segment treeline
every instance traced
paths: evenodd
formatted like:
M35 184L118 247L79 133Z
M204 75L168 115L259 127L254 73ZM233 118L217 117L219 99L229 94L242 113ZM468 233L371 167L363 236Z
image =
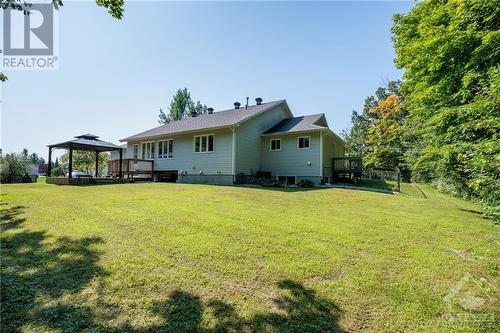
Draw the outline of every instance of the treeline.
M486 214L500 220L500 101L499 97L500 79L498 74L500 67L500 7L496 1L481 0L447 1L421 1L407 14L395 16L392 31L396 57L396 65L404 71L402 82L390 82L387 87L379 88L375 96L367 98L363 113L353 112L351 129L345 133L349 154L363 157L367 166L399 166L413 181L434 183L439 190L462 197L480 199Z
M4 155L1 148L0 151L0 183L28 183L32 181L32 177L30 175L30 168L34 169L38 172L38 168L45 165L45 160L41 157L34 153L29 154L28 149L23 149L22 153L8 153Z

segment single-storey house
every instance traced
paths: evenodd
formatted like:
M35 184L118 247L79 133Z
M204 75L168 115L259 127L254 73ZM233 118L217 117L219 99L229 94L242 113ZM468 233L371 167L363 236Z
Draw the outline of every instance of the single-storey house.
M266 175L283 182L296 183L303 179L311 180L315 184L329 181L332 174L332 157L344 157L346 143L330 129L323 113L294 117L286 101L282 100L265 103L257 97L255 105L240 106L238 102L233 109L215 112L210 108L207 114L196 115L160 126L125 138L119 141L126 142L125 161L127 165L124 170L133 174L148 172L153 175L155 180L168 179L184 183L232 184L255 175Z

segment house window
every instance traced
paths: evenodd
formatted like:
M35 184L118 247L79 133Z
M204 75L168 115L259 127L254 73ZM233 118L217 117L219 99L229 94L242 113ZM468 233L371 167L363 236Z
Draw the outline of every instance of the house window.
M154 142L143 142L142 145L142 159L154 159L154 155L155 147Z
M213 152L214 150L214 137L213 133L208 135L204 135L196 136L194 138L194 151L200 153Z
M304 137L298 137L297 140L297 145L298 149L309 149L310 147L310 137L308 136Z
M158 158L172 158L173 156L173 140L171 139L167 140L159 141L158 144Z
M272 151L276 151L281 150L281 139L271 139L270 142L270 150Z
M296 177L294 176L278 176L277 179L280 184L282 184L291 185L296 184Z
M134 144L133 147L133 157L134 159L138 159L139 153L139 146L138 144Z

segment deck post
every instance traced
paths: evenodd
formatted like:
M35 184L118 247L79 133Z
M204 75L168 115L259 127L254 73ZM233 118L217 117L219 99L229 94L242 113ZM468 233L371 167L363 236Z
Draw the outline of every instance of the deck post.
M68 172L69 170L68 178L72 178L73 165L73 150L72 145L69 145L69 159Z
M152 160L151 163L151 178L153 182L154 180L154 160Z
M99 151L96 150L95 168L95 175L96 179L98 177L98 173L99 159Z
M122 176L122 163L123 151L120 147L119 152L119 177L121 180Z
M52 161L52 147L50 146L49 145L48 160L47 173L47 177L51 177L51 173L52 167L51 165Z

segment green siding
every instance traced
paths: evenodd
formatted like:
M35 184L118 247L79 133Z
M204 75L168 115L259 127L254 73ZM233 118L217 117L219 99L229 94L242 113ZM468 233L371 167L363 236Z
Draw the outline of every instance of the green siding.
M271 109L243 123L238 127L236 129L236 174L242 173L246 175L250 175L253 174L260 169L262 157L261 156L261 136L263 133L288 116L287 112L282 104Z
M194 134L161 137L154 140L155 144L155 161L154 165L155 171L168 170L187 171L188 175L200 175L200 171L205 175L217 175L221 174L228 175L232 175L232 133L229 128L224 130L201 131ZM214 134L214 153L195 153L193 147L193 136L204 134ZM158 158L158 140L174 139L173 152L173 158L169 159ZM133 149L133 144L139 142L128 142L127 151L127 157L132 159Z
M272 176L297 176L300 178L314 179L317 184L320 176L320 137L319 132L312 132L306 134L282 135L266 136L261 139L262 159L262 170L271 172ZM297 138L301 136L310 136L310 149L297 149ZM281 138L281 150L277 151L270 151L270 140L274 138ZM311 165L307 164L311 161Z
M343 142L339 139L330 134L323 136L323 163L324 171L323 175L330 178L332 170L332 157L342 157L345 155L344 150L344 146Z

